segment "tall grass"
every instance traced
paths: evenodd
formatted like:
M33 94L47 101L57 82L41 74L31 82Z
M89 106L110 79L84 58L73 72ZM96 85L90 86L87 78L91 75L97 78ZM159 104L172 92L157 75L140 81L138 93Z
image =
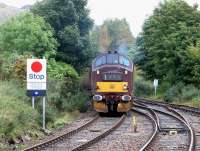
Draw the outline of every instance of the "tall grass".
M0 81L0 134L3 138L4 136L9 137L16 137L21 134L26 130L27 130L34 125L35 127L36 125L34 121L37 117L37 113L36 112L32 110L30 103L28 103L28 98L26 97L24 89L20 87L20 86L17 82L13 81Z

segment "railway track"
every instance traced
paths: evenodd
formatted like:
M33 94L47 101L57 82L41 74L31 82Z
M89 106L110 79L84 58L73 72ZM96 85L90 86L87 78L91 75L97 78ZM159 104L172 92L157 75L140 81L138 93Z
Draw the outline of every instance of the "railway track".
M159 120L157 114L152 109L141 106L136 106L139 107L140 107L148 111L150 114L146 113L143 112L137 109L131 109L134 111L145 116L150 119L153 124L153 127L154 131L153 129L152 134L148 139L145 144L143 144L141 148L140 147L139 151L144 151L149 148L149 147L152 143L159 131Z
M176 111L180 113L185 117L186 117L188 121L192 126L195 133L195 149L196 151L200 151L200 117L195 114L191 114L182 110L176 109Z
M60 150L59 151L63 150L64 151L68 150L73 151L77 151L85 149L108 135L122 124L126 117L125 113L124 115L119 118L112 118L106 119L108 118L102 118L98 116L97 116L90 121L76 129L69 132L56 137L50 140L41 143L26 149L23 151L29 151L42 150L51 151L49 150L56 151ZM102 126L100 130L99 128L100 124Z
M58 135L46 141L33 146L26 149L24 151L42 150L43 151L75 151L84 150L88 151L95 150L113 150L117 151L126 150L137 150L142 151L147 150L162 151L171 150L182 151L186 151L200 150L200 144L198 143L200 140L200 131L198 127L200 123L199 112L196 108L188 108L185 106L181 106L157 102L150 101L145 99L136 98L135 101L134 107L131 111L136 115L139 120L140 127L138 132L134 133L130 130L132 126L132 118L125 115L119 118L109 117L102 117L96 116L92 119L76 129L69 132L63 131ZM169 132L178 133L174 135L169 135ZM197 121L193 125L193 120Z
M191 151L195 150L195 132L192 127L191 125L185 117L176 110L165 104L159 103L157 105L157 102L150 102L150 103L143 100L138 99L134 101L139 105L134 105L137 107L144 108L142 109L150 108L155 111L159 118L158 122L160 134L162 134L162 133L166 135L166 132L175 131L173 132L178 132L177 137L173 137L175 138L174 141L170 140L166 140L169 139L173 138L172 137L166 138L168 137L162 137L164 136L160 135L159 136L156 142L156 139L154 144L161 142L160 143L159 151L160 150L181 150L179 151L186 150ZM174 144L175 146L171 145L173 144L173 142L177 142ZM166 144L167 142L172 142L170 143ZM172 148L169 148L169 146L172 146ZM164 143L165 144L167 145L165 147ZM156 150L154 147L153 150ZM184 144L188 144L187 146ZM173 121L176 120L177 122ZM180 144L177 146L175 145ZM155 106L156 104L156 108Z
M159 101L157 101L149 99L142 98L136 97L134 97L134 101L138 101L137 100L146 104L158 105L165 106L169 106L175 109L178 109L183 111L192 113L196 115L196 116L200 116L200 108L192 107L184 105L173 104Z
M99 117L100 116L95 116L94 118L84 124L79 127L75 129L70 131L71 132L62 133L57 136L55 136L52 138L48 140L35 145L25 149L22 151L30 151L41 150L51 145L63 140L64 139L73 135L77 133L86 127L90 125L96 121Z
M157 129L157 124L155 120L149 115L145 113L141 112L136 109L132 109L129 115L132 115L127 117L123 123L117 130L113 131L113 133L102 139L100 141L86 149L86 151L95 151L93 150L100 151L125 151L123 150L130 151L128 150L133 151L145 150L143 149L142 149L145 143L145 149L147 147L158 130ZM137 118L137 130L138 131L134 132L133 120L133 117Z

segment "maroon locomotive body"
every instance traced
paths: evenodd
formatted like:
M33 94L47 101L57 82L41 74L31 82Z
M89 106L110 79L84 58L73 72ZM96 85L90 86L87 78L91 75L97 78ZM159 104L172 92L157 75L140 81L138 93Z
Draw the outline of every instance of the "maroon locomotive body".
M105 113L110 112L125 112L129 111L132 106L133 83L133 77L134 65L132 61L127 57L116 52L108 52L97 57L93 60L92 65L91 75L90 80L91 78L92 98L92 104L94 109L98 112L103 112Z

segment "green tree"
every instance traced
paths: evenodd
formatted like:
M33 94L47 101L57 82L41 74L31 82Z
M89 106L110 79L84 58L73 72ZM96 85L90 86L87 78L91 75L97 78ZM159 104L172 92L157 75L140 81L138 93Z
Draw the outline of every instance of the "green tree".
M110 20L106 20L100 28L100 43L101 49L105 51L110 50L118 50L123 52L121 53L125 53L123 51L128 49L129 45L133 44L134 40L134 38L130 30L129 24L127 23L126 19L112 19Z
M11 53L16 52L20 54L22 54L26 52L32 53L36 56L41 57L45 55L47 57L54 55L55 55L55 51L57 47L57 43L55 39L53 37L53 31L49 24L44 21L41 17L34 15L31 13L24 13L8 21L1 25L0 26L0 51L7 51Z
M186 81L188 83L192 83L196 86L199 87L200 83L200 40L198 40L195 45L192 45L187 48L186 54L187 60L183 63L182 67L185 67L182 70L186 73L184 77L184 81Z
M143 52L145 56L140 62L139 64L141 68L145 73L145 77L149 79L157 78L162 81L164 80L170 82L171 84L175 82L182 81L188 84L188 81L185 77L190 74L190 70L186 70L195 64L186 63L189 59L186 51L187 47L191 45L195 45L198 38L200 38L200 13L197 9L197 6L192 7L188 5L185 1L181 0L167 0L160 4L159 7L154 10L153 15L148 18L145 22L143 26L143 31L138 38L137 43L139 50Z
M99 26L96 26L96 24L90 32L90 36L88 37L90 37L91 49L93 50L94 56L98 56L96 55L99 54L100 50L100 45L99 41L100 37L100 30Z
M82 67L88 64L90 59L93 55L93 50L92 52L91 47L89 39L89 32L92 27L93 23L89 16L89 11L86 7L87 3L87 0L44 0L36 5L32 10L32 12L41 16L54 28L55 32L55 36L57 39L60 45L58 49L56 60L62 61L68 64L72 64L75 68L80 70L81 68Z

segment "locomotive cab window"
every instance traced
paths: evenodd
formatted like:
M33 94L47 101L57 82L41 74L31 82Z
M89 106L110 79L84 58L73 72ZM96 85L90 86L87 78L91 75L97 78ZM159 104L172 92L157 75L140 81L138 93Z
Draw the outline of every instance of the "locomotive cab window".
M128 58L124 56L117 54L106 54L108 55L104 55L99 57L95 60L94 65L96 67L98 67L102 65L108 64L112 65L113 63L113 65L120 64L127 67L131 67L132 64Z
M108 54L107 57L107 64L118 64L118 55L114 54Z
M119 63L126 66L130 66L130 63L128 59L123 56L120 56L119 59Z
M95 63L95 65L96 67L101 65L106 64L106 57L105 56L101 56L103 57L98 58Z

